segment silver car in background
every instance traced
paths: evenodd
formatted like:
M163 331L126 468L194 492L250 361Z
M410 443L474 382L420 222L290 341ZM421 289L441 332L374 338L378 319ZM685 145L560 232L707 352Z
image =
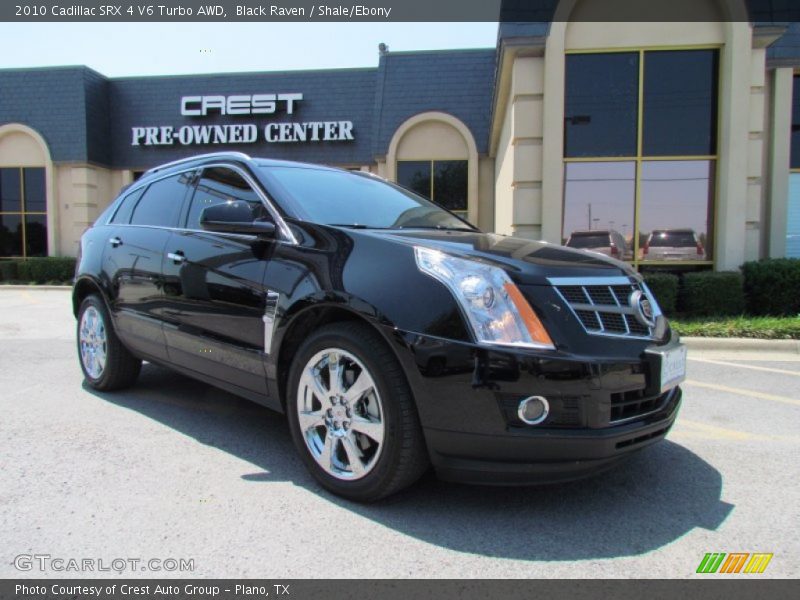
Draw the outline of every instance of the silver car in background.
M631 256L624 236L614 229L608 230L596 230L576 231L572 232L565 245L572 248L594 251L619 260L629 260Z
M641 250L640 260L700 261L707 260L705 250L695 231L688 229L672 229L652 230Z

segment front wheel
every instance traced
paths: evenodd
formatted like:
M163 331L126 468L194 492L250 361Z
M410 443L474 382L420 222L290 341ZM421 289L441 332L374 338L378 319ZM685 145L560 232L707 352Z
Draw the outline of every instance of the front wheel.
M342 323L327 326L312 334L297 352L289 374L287 410L293 440L308 469L325 488L348 499L359 501L374 501L398 491L416 481L429 465L417 413L409 387L399 363L375 331L361 323Z
M101 298L95 295L90 295L83 300L79 310L77 332L77 341L80 364L86 381L93 388L103 391L110 391L130 386L134 383L140 372L142 361L131 354L122 344L117 336L104 302Z

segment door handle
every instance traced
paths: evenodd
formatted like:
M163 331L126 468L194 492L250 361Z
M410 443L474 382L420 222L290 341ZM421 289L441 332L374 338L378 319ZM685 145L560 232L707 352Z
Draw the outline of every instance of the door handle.
M167 257L177 264L185 262L186 258L182 251L175 252L171 252L167 254Z
M122 245L122 240L118 237L114 237L110 238L109 241L110 245L115 248L121 245Z

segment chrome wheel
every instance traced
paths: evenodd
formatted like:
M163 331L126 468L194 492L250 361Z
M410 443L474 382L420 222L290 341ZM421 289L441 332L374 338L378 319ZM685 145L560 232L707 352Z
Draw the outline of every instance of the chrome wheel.
M328 348L315 354L305 365L300 376L297 394L297 414L301 434L306 446L317 463L331 476L344 480L360 479L369 473L376 464L382 449L385 432L382 403L375 383L365 366L353 354L338 348Z
M102 315L94 306L89 306L82 314L80 323L79 336L80 352L82 364L87 374L93 379L99 379L102 375L106 364L107 352L107 337L105 325Z

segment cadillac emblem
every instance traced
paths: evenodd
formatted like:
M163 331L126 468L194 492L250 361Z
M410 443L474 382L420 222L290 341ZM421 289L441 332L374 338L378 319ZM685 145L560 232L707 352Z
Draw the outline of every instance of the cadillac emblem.
M651 303L641 290L634 290L629 297L629 304L636 319L643 325L649 328L655 327L654 311Z

